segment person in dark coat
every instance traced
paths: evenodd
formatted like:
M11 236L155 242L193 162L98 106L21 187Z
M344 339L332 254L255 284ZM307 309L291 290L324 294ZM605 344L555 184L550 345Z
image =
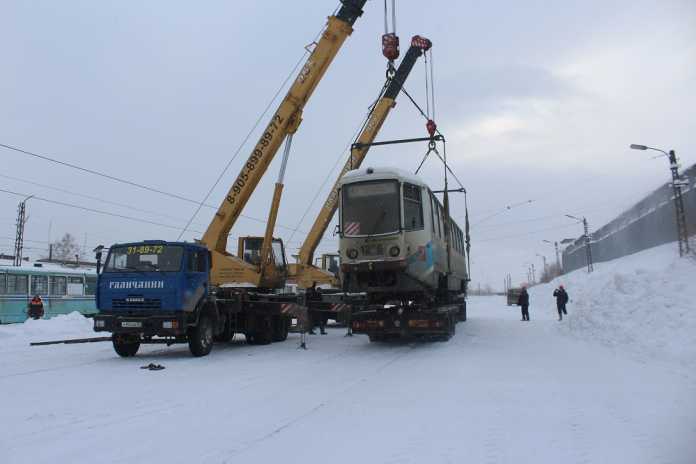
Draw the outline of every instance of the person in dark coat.
M559 316L559 321L561 321L563 314L567 314L566 305L569 300L569 296L565 289L563 285L559 285L559 288L555 289L553 295L556 299L557 308Z
M44 306L41 298L38 294L33 297L29 303L27 313L30 318L35 319L41 319L44 315Z
M309 309L309 328L308 333L314 335L317 333L313 330L318 324L321 335L326 335L325 327L327 321L327 317L319 311ZM317 288L315 280L310 288L306 289L306 297L307 301L322 301L321 288Z
M526 286L523 286L519 296L517 304L521 307L522 317L522 321L529 321L529 295L527 291Z

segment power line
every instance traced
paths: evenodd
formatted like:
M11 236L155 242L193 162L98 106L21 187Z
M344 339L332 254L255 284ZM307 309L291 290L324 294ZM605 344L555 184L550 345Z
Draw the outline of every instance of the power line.
M25 150L20 148L5 144L0 143L0 147L8 149L50 162L94 175L106 178L110 180L128 185L190 203L198 205L200 202L180 195L168 192L142 184L102 172L79 166L75 164L58 160L50 157ZM266 219L262 219L242 214L240 216L253 221L262 223L266 223ZM278 224L277 227L289 230L294 230L293 228ZM204 204L205 207L217 210L215 206L208 204ZM179 231L182 227L176 227ZM168 226L167 227L173 228L176 226Z
M162 227L179 230L180 227L149 220L135 217L87 207L45 198L37 196L32 196L32 200L36 200L58 205L72 208L94 213L104 215L145 223ZM28 196L25 194L3 189L0 189L0 192L2 192L17 196ZM202 233L199 231L192 231L198 233Z
M55 200L53 200L33 195L32 199L62 206L102 215L110 216L158 226L176 230L180 230L179 226L163 223L121 214L97 209L74 204ZM4 189L0 189L0 192L22 197L26 197L27 194L12 191ZM300 241L288 241L287 244L294 243L303 243ZM191 230L193 232L201 234L201 231ZM234 239L239 237L231 237ZM39 242L42 243L49 243L47 242Z
M508 239L515 238L537 234L537 233L552 230L574 227L578 226L575 222L571 224L566 224L559 226L548 227L525 233L518 234L498 237L488 238L490 239L477 240L478 243L496 241L500 241Z
M139 208L123 203L113 201L85 194L80 193L57 187L36 182L11 176L0 174L0 177L44 188L79 197L88 199L107 204L145 213L159 216L184 222L184 219L164 214L154 211Z

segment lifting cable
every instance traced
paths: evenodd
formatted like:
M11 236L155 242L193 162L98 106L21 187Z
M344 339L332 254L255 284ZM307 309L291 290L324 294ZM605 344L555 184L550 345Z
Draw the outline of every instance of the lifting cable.
M389 27L389 23L388 0L384 0L384 33L382 37L382 53L388 59L387 68L387 77L390 78L394 76L395 72L394 61L398 58L400 53L399 46L399 39L396 33L396 17L395 0L391 0L391 31Z
M432 49L424 52L425 82L426 112L422 108L408 92L403 85L400 92L404 93L414 106L427 121L426 126L431 138L428 145L428 149L415 172L417 175L429 155L433 152L438 157L445 167L444 177L445 181L445 187L444 191L446 196L448 191L447 176L448 172L456 180L460 187L459 191L464 193L465 207L465 238L467 262L467 279L470 280L470 254L471 246L470 227L468 207L468 194L466 189L447 163L446 148L446 140L435 124L435 98L434 67L432 53ZM435 134L439 134L443 147L442 157L437 149L435 139Z

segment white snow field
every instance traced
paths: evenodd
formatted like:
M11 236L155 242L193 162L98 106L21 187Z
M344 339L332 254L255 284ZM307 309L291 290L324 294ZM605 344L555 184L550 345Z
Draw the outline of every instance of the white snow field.
M457 326L457 334L450 342L370 344L364 336L345 338L343 329L330 329L328 336L311 336L308 351L297 350L298 335L292 334L287 342L264 346L246 346L240 339L229 345L217 345L209 357L192 359L186 346L145 346L135 358L119 359L108 343L28 347L28 341L91 335L90 322L77 315L0 327L0 463L164 462L171 463L494 463L696 463L696 376L694 372L694 282L696 263L675 259L669 248L659 248L612 263L599 264L590 278L581 270L563 278L572 299L567 320L558 323L549 286L532 289L531 322L521 322L518 307L507 307L502 297L471 297L468 321ZM167 367L160 372L139 369L151 361ZM692 279L667 277L668 270L683 272Z

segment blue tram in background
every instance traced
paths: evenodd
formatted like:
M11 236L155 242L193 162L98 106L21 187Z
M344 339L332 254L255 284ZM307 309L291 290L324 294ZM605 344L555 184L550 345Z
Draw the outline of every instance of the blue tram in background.
M44 305L44 318L48 318L77 311L85 315L92 315L97 313L94 296L97 279L96 269L71 267L47 263L24 263L19 267L0 264L0 324L23 322L27 319L28 303L34 295L40 295Z

